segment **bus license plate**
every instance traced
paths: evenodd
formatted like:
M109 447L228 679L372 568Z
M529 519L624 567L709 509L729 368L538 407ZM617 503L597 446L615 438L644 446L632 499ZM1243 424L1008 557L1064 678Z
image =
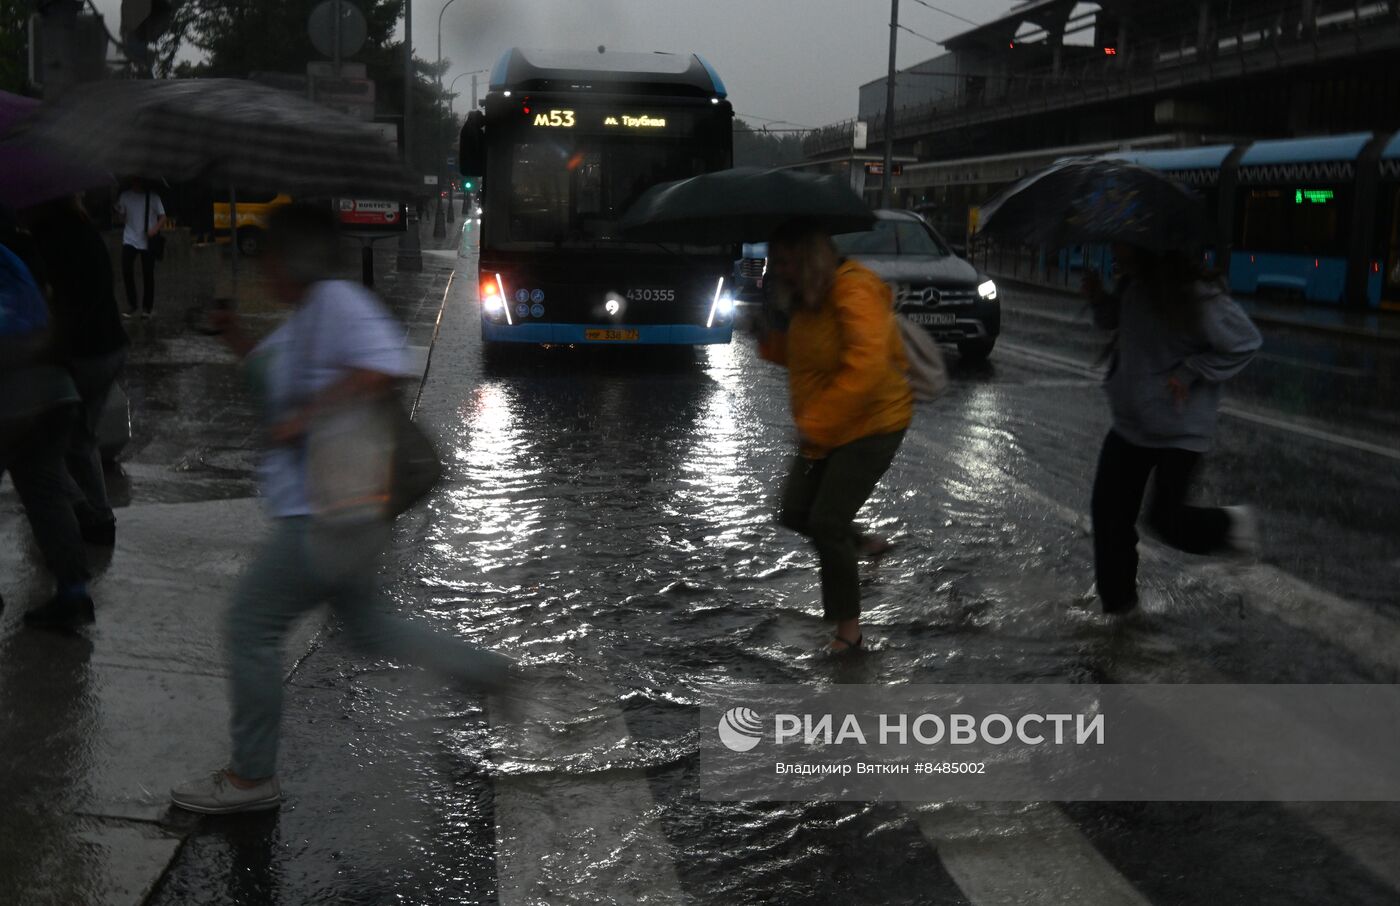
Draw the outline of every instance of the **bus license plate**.
M916 324L938 326L949 326L955 324L956 317L954 313L912 313L907 315L910 321Z
M635 329L585 329L585 339L589 341L615 341L634 342L639 340L639 331Z

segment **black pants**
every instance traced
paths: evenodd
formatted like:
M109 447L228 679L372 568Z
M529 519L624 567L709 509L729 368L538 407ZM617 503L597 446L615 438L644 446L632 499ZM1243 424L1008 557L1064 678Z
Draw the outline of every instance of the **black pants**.
M69 362L69 369L81 399L71 436L65 464L81 499L77 506L81 524L99 524L112 521L113 515L107 493L98 432L106 403L126 360L127 350L123 347L115 351L97 356L79 358Z
M154 303L154 254L148 249L140 249L123 244L121 258L123 279L128 306L133 313L137 310L136 291L134 275L134 258L141 257L143 284L143 307L145 312L149 313L153 311Z
M1136 582L1138 562L1136 525L1149 478L1153 478L1153 493L1147 516L1148 527L1166 544L1192 554L1210 554L1224 549L1230 525L1230 515L1222 509L1191 506L1185 502L1192 476L1200 460L1200 453L1181 449L1138 447L1111 430L1104 441L1093 488L1092 513L1097 591L1106 612L1129 610L1137 601Z
M0 475L8 471L24 509L40 551L60 590L85 581L89 576L86 555L77 518L73 509L72 486L64 464L70 437L78 413L76 405L63 405L21 422L0 422Z
M857 618L860 612L857 532L854 519L891 463L905 435L902 431L863 438L832 450L824 459L795 458L783 490L780 517L781 524L810 538L817 550L820 559L822 594L825 618L833 621Z

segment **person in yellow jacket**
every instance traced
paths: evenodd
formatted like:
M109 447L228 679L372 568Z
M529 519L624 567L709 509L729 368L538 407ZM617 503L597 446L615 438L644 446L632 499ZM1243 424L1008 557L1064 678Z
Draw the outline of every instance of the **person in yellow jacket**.
M800 445L782 492L780 523L810 538L819 555L825 619L836 622L832 652L854 651L862 646L858 560L862 538L853 521L892 462L912 417L913 395L906 377L906 363L889 288L878 276L856 262L841 259L828 234L813 225L794 222L778 229L769 241L768 275L792 301L786 330L765 329L760 336L759 355L788 369L791 405Z

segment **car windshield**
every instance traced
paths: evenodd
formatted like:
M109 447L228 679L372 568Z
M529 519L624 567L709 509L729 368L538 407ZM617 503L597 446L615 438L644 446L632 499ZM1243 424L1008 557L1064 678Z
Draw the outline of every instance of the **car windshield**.
M927 229L920 223L910 220L880 219L872 230L836 235L833 239L841 255L857 257L864 255L906 255L932 257L945 257L951 252Z

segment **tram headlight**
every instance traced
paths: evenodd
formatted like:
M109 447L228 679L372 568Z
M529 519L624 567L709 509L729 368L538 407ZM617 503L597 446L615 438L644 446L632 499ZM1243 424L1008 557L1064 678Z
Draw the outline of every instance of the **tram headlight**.
M720 320L727 320L733 316L735 309L735 302L732 296L726 293L720 296L716 309L717 318Z
M987 301L995 300L997 297L997 287L993 280L987 280L978 285L977 291L980 298Z

